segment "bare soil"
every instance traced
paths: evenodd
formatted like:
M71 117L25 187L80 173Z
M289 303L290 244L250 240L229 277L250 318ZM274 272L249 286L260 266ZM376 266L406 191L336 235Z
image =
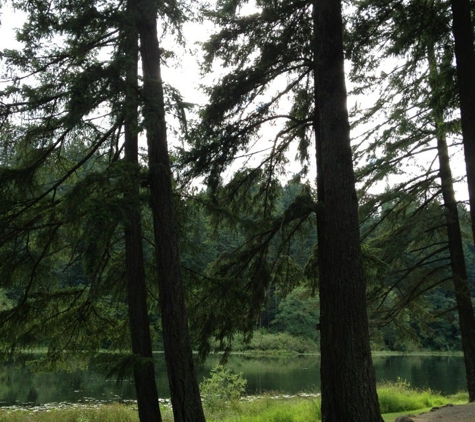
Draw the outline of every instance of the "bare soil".
M412 415L408 415L407 419L400 418L400 422L450 422L475 422L475 403L468 403L470 404L458 405L448 405L434 408L429 412L416 416Z

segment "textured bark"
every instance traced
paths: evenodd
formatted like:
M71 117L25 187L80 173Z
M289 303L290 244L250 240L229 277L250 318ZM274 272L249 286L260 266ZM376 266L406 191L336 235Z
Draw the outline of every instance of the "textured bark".
M156 2L152 0L141 0L137 2L139 10L137 25L139 31L144 83L143 87L144 115L148 146L150 187L158 277L161 315L165 355L175 422L200 422L205 420L194 365L188 326L188 320L185 305L185 293L182 279L176 227L176 220L173 200L172 179L168 152L162 79L160 72L160 52L157 34L157 17Z
M376 390L376 382L370 347L366 303L366 286L363 268L359 234L358 207L353 169L346 99L347 95L344 78L341 5L340 0L315 0L314 5L316 105L316 128L318 163L318 192L321 209L318 215L318 232L320 284L321 373L322 395L322 422L382 422Z
M475 401L475 319L464 255L462 237L454 188L449 155L444 128L443 111L440 106L437 82L439 78L433 42L428 42L428 57L430 73L429 81L434 97L432 112L436 126L436 132L441 184L444 206L453 281L460 327L466 372L467 386L470 401Z
M127 204L127 223L125 229L126 263L128 311L131 334L132 351L136 359L133 370L140 422L158 422L162 421L159 407L158 394L155 379L150 328L148 314L146 281L143 254L141 216L139 199L138 132L137 128L138 120L137 78L138 48L138 34L133 20L125 29L124 46L125 53L128 57L128 65L126 73L127 90L124 113L125 125L125 138L124 145L125 161L130 164L126 169L128 173L125 180L124 197ZM128 14L134 14L133 5L128 2Z
M475 320L473 307L471 299L467 272L464 257L463 246L457 207L453 186L448 152L445 139L441 136L438 137L438 149L440 168L440 172L446 219L452 273L461 333L467 382L467 387L469 394L469 401L475 401Z
M463 140L469 196L471 223L473 236L475 241L475 80L474 76L475 72L475 54L473 45L474 41L473 30L470 7L470 0L452 0L451 2L453 17L453 31L455 42L455 51L457 70L457 77L460 101L461 119Z

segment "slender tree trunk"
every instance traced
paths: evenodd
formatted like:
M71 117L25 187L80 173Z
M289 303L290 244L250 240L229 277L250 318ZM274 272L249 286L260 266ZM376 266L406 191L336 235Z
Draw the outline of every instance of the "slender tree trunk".
M344 77L341 0L315 0L314 5L315 45L316 52L315 63L317 126L317 151L320 155L318 173L320 210L318 216L318 233L320 280L321 376L322 392L322 422L382 422L376 390L376 382L370 347L366 300L366 287L360 243L357 201L353 169L348 117L346 102L347 96Z
M428 42L428 57L430 73L429 81L434 100L432 104L432 110L436 126L436 133L442 192L444 204L452 273L461 333L466 371L467 385L470 401L475 401L475 317L471 297L464 255L462 238L450 164L449 154L443 122L443 110L440 105L437 81L439 77L433 43Z
M475 62L474 39L471 13L470 0L451 0L453 19L453 33L455 41L455 51L457 70L457 77L459 92L462 129L463 141L468 185L470 209L472 232L475 241L475 77Z
M138 134L138 103L137 99L138 91L137 80L138 46L138 35L134 20L125 28L124 49L127 56L125 115L125 140L124 144L125 160L128 164L124 192L124 198L127 203L127 224L125 228L126 263L128 310L131 335L132 350L136 359L133 370L140 422L161 422L161 417L155 378L149 320L148 315L146 281L143 256L141 217L139 198ZM128 14L134 14L133 5L129 2L127 6Z
M142 60L144 84L143 88L145 125L147 130L151 199L151 206L153 218L157 269L158 273L161 316L165 353L174 417L175 422L198 422L205 421L194 365L185 306L185 293L182 279L176 227L176 220L173 200L172 181L167 142L163 88L160 71L160 52L157 34L157 3L153 0L138 0L139 13L137 22L141 42L140 49Z

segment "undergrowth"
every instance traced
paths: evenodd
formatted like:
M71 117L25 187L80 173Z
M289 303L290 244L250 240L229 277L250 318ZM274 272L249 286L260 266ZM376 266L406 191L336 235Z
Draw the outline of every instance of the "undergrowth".
M222 402L222 406L205 406L206 420L210 422L298 422L317 421L321 420L320 398L308 395L292 396L274 396L270 394L266 394L260 397L244 397L239 400L234 396L226 396L223 393L222 397L232 397L232 399ZM90 408L71 405L64 408L49 407L45 409L0 409L0 422L139 422L136 405L110 404L106 404ZM424 408L439 406L450 403L460 403L468 401L468 395L464 393L446 397L430 390L413 389L407 381L399 379L395 382L389 382L382 384L378 387L378 394L382 413L411 412ZM224 376L238 381L223 384L225 389L230 385L234 388L239 387L239 379L221 369L218 371L221 382ZM167 407L161 408L163 422L173 422L172 411ZM214 383L213 387L219 384Z
M393 413L427 408L444 405L450 403L468 401L468 395L460 394L456 396L445 397L440 394L429 389L424 390L411 388L410 383L400 378L395 382L387 382L379 386L378 391L379 402L382 413Z

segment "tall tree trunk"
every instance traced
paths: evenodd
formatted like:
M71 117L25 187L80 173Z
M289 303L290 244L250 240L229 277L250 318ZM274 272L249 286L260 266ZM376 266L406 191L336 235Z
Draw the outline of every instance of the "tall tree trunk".
M475 62L474 39L471 13L470 0L451 0L453 19L453 33L455 41L455 51L457 70L457 77L459 93L463 141L466 167L469 196L471 222L473 237L475 242L475 77Z
M461 333L466 371L467 385L470 401L475 401L475 317L471 297L464 255L462 238L451 170L443 118L443 110L438 100L440 95L437 83L439 77L433 43L428 41L429 82L434 100L432 102L432 112L436 126L436 133L441 183L444 206L452 273Z
M366 300L366 286L361 253L358 216L358 207L353 169L348 116L346 103L347 97L344 76L344 65L342 35L342 16L340 0L315 0L314 5L316 103L317 117L317 151L320 155L318 173L320 210L318 214L318 232L320 283L321 373L322 397L322 422L382 422L376 390L376 382L370 347Z
M144 267L142 237L141 216L139 198L138 134L138 76L137 72L138 62L138 35L134 20L125 27L124 46L124 51L127 56L125 113L125 140L124 144L125 160L128 164L124 192L124 198L127 204L127 222L125 230L126 264L128 311L131 334L132 351L135 357L133 370L140 422L160 422L161 418L155 377L147 302L146 280ZM129 14L133 14L133 3L128 2L127 8Z
M160 70L160 52L157 34L157 2L153 0L138 0L139 12L137 22L141 42L140 49L142 60L144 83L143 87L144 109L144 117L147 134L151 199L159 289L161 317L163 332L165 355L175 422L205 421L194 365L185 306L185 293L182 279L176 227L176 220L173 200L172 181L167 142L163 88Z

